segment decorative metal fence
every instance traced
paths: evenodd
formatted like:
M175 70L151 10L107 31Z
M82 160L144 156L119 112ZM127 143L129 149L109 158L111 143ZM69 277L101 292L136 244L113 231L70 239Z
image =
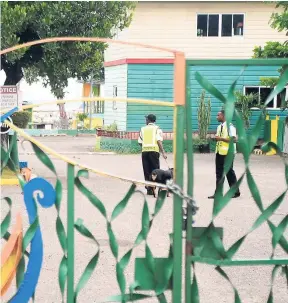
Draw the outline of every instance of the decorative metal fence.
M87 228L83 219L76 219L74 190L78 189L104 218L111 251L115 259L117 280L121 294L107 298L106 302L129 302L154 297L160 302L168 302L164 292L170 289L172 293L172 302L177 303L182 302L182 260L183 256L182 245L182 230L186 230L185 271L185 302L200 302L195 266L196 262L213 265L218 273L231 284L235 295L234 303L241 302L239 294L224 270L223 266L240 266L273 265L272 279L268 302L273 302L272 286L277 270L282 269L286 274L288 281L288 259L274 258L274 250L278 244L288 254L288 243L284 236L288 223L287 214L277 227L269 218L287 197L288 185L288 165L283 159L287 186L284 192L265 209L262 202L260 192L249 168L249 157L258 138L265 119L264 115L260 111L257 122L250 135L246 133L240 114L234 107L234 90L237 80L231 85L226 97L197 72L195 76L197 80L205 90L223 102L228 124L235 116L238 135L238 143L245 162L245 170L236 184L223 195L223 182L218 186L216 191L211 222L207 227L200 228L192 227L193 217L197 210L193 197L194 179L190 88L188 84L189 70L185 70L185 59L183 53L171 51L175 58L174 103L145 100L122 100L130 102L150 103L174 107L174 168L175 174L173 182L166 185L156 184L166 190L160 192L151 216L145 196L142 211L141 228L132 247L123 256L119 256L119 246L113 228L113 222L125 209L133 195L138 192L137 184L150 185L147 182L124 178L104 173L78 163L57 153L26 134L8 121L5 121L15 132L8 150L1 149L1 172L7 166L16 173L24 193L24 200L28 213L30 226L23 236L21 216L19 216L14 230L10 233L11 212L12 200L8 197L4 198L9 207L9 211L1 224L1 237L7 240L7 246L3 247L1 294L5 292L16 276L17 292L9 302L27 302L34 297L43 259L43 244L37 208L37 202L44 207L55 206L57 212L56 221L56 232L64 255L59 266L58 277L62 300L69 303L76 302L79 293L84 287L97 266L100 253L100 246L92 231ZM227 205L244 179L246 175L252 197L261 213L249 231L228 248L223 245L223 229L215 227L215 220ZM173 232L170 236L171 245L166 258L155 258L147 242L147 238L156 217L163 207L167 190L173 192ZM83 184L82 178L88 178L88 172L95 173L131 182L130 189L114 209L110 218L103 202ZM15 149L17 145L16 134L23 136L30 141L36 156L55 176L55 186L46 180L37 177L26 184L20 174ZM272 256L265 260L256 259L240 260L233 259L246 237L266 221L272 233ZM74 275L75 230L95 243L96 253L89 261L77 284L75 284ZM63 186L56 169L48 154L67 162L67 224L66 228L60 213L63 190ZM145 243L145 258L135 259L135 282L127 287L125 272L135 248ZM36 41L3 51L1 54L20 48L46 42L64 41L107 41L106 39L90 38L56 38ZM267 99L266 104L288 83L288 69L286 69L277 86ZM187 193L183 192L184 146L186 141L187 148L187 162L188 168ZM233 161L233 146L231 142L225 164L225 174ZM36 200L32 197L35 191L42 191L43 197L38 196ZM277 145L269 143L266 147L278 150ZM99 98L84 98L89 102L101 99ZM152 290L155 295L149 295L143 291Z

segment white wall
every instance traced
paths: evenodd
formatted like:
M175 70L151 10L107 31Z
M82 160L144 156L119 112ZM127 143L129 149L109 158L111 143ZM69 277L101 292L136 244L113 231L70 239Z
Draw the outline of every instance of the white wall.
M127 98L127 64L124 65L114 66L105 68L105 80L104 91L105 97L113 97L113 86L117 86L117 98ZM113 107L113 102L109 101L105 102L104 115L104 125L106 126L116 122L119 130L126 130L127 108L127 102L115 102Z
M212 59L217 58L226 59L243 59L252 57L254 47L259 45L264 46L265 42L270 41L278 41L283 42L287 40L286 31L280 33L270 27L269 22L272 12L276 12L275 3L253 2L249 1L241 2L224 1L220 2L202 2L198 1L188 2L175 1L171 2L164 1L158 2L146 2L140 1L137 5L131 25L123 31L118 33L116 39L126 41L142 43L184 51L187 59ZM244 13L244 36L226 37L197 37L197 13L207 14L210 13L223 14ZM119 44L110 44L105 54L105 61L107 62L119 59L130 58L168 58L169 54L162 52L130 46L123 46Z

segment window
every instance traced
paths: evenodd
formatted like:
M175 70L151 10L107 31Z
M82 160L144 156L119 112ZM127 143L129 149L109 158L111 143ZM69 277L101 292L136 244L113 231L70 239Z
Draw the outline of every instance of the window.
M118 93L117 85L113 85L113 98L117 97ZM113 110L117 110L116 104L116 100L114 101L113 102L112 106Z
M89 116L90 112L90 106L92 106L91 111L92 114L100 114L104 113L104 101L96 101L94 102L84 102L84 113L88 114Z
M258 98L255 102L255 107L257 107L264 104L267 98L273 89L274 88L269 87L259 86L248 86L244 87L244 94L247 95L252 93L253 94L257 94L257 98ZM283 99L286 100L288 99L288 87L287 87L282 90L282 92L277 95L274 99L267 104L267 108L273 109L277 109L281 108L281 103Z
M91 114L103 114L104 112L104 101L94 101L92 102L84 102L84 112L89 115L90 113L90 105L91 107ZM92 97L98 97L100 94L100 85L98 84L92 86ZM90 93L89 96L91 93L90 91Z
M220 36L224 37L239 36L243 36L244 24L244 14L197 14L197 36L204 37L208 36L209 37L215 37Z
M104 113L104 101L97 101L95 102L94 103L94 113Z
M219 22L219 15L207 14L205 15L198 15L197 28L197 35L200 36L208 36L213 37L218 36Z

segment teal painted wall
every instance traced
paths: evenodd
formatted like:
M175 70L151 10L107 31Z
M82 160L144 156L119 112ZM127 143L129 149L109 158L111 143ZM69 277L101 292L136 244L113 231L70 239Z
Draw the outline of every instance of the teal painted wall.
M173 101L173 64L133 64L128 66L127 95L128 98L137 98L167 101ZM173 110L172 108L157 106L153 106L142 104L141 105L137 104L127 103L127 131L137 131L145 124L145 120L144 116L150 113L154 113L157 117L157 124L165 131L171 131L173 128Z
M197 102L202 90L202 88L195 79L195 72L197 71L208 80L220 91L226 96L229 88L232 83L239 75L243 67L241 66L211 66L190 66L190 79L191 95L193 130L198 130L197 109ZM280 66L248 66L238 81L235 89L238 90L243 91L243 86L255 86L260 85L260 77L275 77L279 76L278 70ZM211 96L212 109L210 130L215 130L218 124L216 118L217 113L222 107L222 103L217 99ZM270 118L274 118L277 114L281 117L287 116L287 112L282 112L279 110L269 110ZM250 119L251 127L253 127L259 115L259 110L254 110ZM261 136L263 136L263 130Z
M170 101L173 99L173 64L133 64L128 66L128 75L127 92L128 98L140 98ZM190 78L192 113L192 125L193 131L198 131L197 110L198 106L197 101L201 93L202 88L195 79L195 72L198 71L214 85L219 90L225 95L233 81L237 78L243 66L226 66L197 65L189 66L190 72ZM138 105L129 103L127 107L127 131L137 131L145 123L144 115L151 112L155 113L157 117L157 124L165 131L171 131L173 128L173 109L147 105ZM260 77L279 76L278 72L279 66L248 66L237 82L236 90L243 90L244 85L248 86L259 85ZM220 101L213 97L211 97L212 106L210 131L214 131L217 126L216 115L223 105ZM269 110L270 118L274 118L277 114L283 117L287 115L287 112L282 112L279 110ZM255 125L259 112L255 110L251 118L251 126ZM261 137L264 135L262 131Z

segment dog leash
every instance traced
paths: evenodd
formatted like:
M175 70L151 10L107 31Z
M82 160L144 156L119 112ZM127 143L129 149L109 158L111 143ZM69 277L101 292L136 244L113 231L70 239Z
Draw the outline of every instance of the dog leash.
M163 157L166 163L169 170L171 169L166 158Z

